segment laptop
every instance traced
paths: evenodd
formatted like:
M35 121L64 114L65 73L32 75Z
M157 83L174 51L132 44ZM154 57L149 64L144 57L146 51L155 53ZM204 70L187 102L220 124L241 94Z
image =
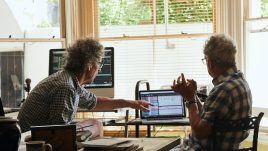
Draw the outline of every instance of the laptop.
M177 93L172 90L141 90L143 91L139 91L139 99L144 100L149 102L154 105L149 107L150 111L149 112L145 112L141 111L141 122L144 124L156 124L161 123L159 124L172 123L185 123L185 124L189 123L189 120L186 116L185 106L183 97L178 93Z

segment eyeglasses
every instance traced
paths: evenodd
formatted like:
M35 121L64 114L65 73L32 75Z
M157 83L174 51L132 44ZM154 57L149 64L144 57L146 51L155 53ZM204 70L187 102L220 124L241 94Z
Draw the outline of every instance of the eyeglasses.
M103 60L101 61L96 62L98 63L100 68L102 68L104 64Z
M202 62L205 66L207 63L207 62L206 58L202 58L204 59L201 59Z

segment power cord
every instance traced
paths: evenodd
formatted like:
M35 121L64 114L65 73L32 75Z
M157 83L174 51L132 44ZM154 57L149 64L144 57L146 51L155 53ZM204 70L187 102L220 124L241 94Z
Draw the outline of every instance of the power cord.
M161 127L155 132L154 137L155 137L158 132L162 129L163 125L161 125Z

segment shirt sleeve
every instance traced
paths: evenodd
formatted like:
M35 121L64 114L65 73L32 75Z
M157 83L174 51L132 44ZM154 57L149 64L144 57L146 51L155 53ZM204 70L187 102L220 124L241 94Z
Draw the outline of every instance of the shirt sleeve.
M95 108L96 104L97 104L97 100L96 95L90 92L84 88L81 88L81 93L79 95L79 102L78 106L81 108L85 108L90 110L91 109Z

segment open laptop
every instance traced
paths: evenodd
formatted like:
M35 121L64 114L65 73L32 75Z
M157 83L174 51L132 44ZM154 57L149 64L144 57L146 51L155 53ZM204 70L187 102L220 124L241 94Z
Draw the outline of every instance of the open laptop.
M141 111L141 120L143 124L153 124L164 123L162 124L169 123L178 123L176 122L185 123L189 123L189 119L186 116L185 106L183 98L179 93L176 93L172 90L141 90L143 91L139 91L139 99L144 100L149 102L154 105L153 106L149 106L150 110L149 112L145 112Z

